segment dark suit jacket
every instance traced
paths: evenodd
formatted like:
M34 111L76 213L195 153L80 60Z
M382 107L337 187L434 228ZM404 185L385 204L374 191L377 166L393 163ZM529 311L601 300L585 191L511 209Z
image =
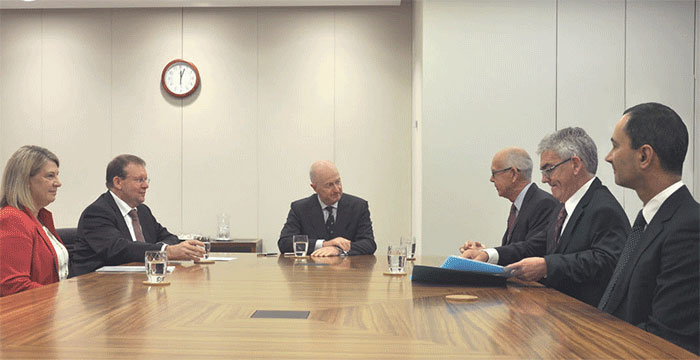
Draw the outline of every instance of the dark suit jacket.
M667 198L646 228L635 251L621 274L604 310L619 318L668 340L696 354L699 352L700 313L698 308L700 304L700 259L700 205L694 200L687 188L684 186Z
M334 229L334 237L344 237L352 242L351 249L349 255L373 254L376 248L367 200L344 193L338 203L337 218ZM317 239L332 240L327 232L325 226L323 211L319 203L317 195L313 194L309 197L302 199L293 202L286 221L280 235L278 246L280 252L292 252L292 235L308 235L309 239L308 254L312 253Z
M137 206L138 215L145 242L139 242L133 241L125 221L118 207L111 194L107 191L83 211L78 224L76 245L71 256L71 277L94 271L103 266L118 265L131 262L144 262L145 251L152 250L160 250L163 244L175 244L179 242L178 238L158 223L147 206L143 204Z
M538 252L532 246L542 246L545 241L528 241L538 236L544 239L551 220L552 214L560 203L550 194L540 189L533 183L530 187L525 195L521 208L514 224L510 240L507 237L508 232L507 227L502 239L502 246L494 248L498 251L499 265L504 266L518 261L524 258L526 254L534 253Z
M597 306L611 276L630 230L629 220L621 206L607 188L596 178L577 205L570 217L561 235L558 245L554 242L554 229L558 213L563 204L554 211L550 228L547 233L546 252L545 258L548 274L540 282L593 306Z

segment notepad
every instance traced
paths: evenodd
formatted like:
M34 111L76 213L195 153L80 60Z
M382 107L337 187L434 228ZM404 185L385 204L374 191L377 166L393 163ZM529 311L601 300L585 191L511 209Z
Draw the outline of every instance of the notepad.
M487 263L450 255L441 266L441 268L461 271L478 272L484 273L497 274L509 277L512 275L502 266Z
M105 266L100 268L95 271L98 272L111 273L120 272L128 272L145 273L146 271L145 266L141 265L142 266ZM168 266L167 269L168 273L172 273L176 266Z

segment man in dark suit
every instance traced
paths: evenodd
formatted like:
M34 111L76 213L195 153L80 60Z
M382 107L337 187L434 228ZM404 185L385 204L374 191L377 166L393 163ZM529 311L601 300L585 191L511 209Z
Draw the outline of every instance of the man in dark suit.
M582 128L565 128L547 136L540 142L538 149L543 182L551 186L553 196L562 203L553 215L551 225L546 234L535 241L538 245L532 247L533 252L523 259L506 267L522 280L538 281L593 306L597 305L610 278L630 228L629 222L623 209L611 193L595 176L597 168L597 149L594 142Z
M312 166L310 172L311 186L316 193L309 197L293 202L286 221L281 232L278 242L280 252L292 252L292 235L305 235L309 237L308 253L312 256L327 256L350 255L373 254L376 249L367 201L348 194L343 194L341 180L337 168L330 161L317 161Z
M158 223L147 206L143 204L149 184L144 161L139 157L132 155L119 155L108 164L106 174L106 184L109 190L103 194L83 211L78 224L76 245L70 257L72 277L93 271L105 265L118 265L131 262L143 262L146 250L165 250L170 260L197 260L204 252L200 241L190 240L180 243L178 238Z
M629 108L617 124L612 136L612 149L605 159L613 165L616 184L635 190L644 205L639 213L616 268L599 305L600 309L699 355L700 331L700 272L700 206L680 179L689 141L686 127L677 113L667 106L656 103L646 103Z
M478 242L467 241L464 246L460 248L461 256L467 258L502 265L507 265L519 260L532 251L530 247L534 245L530 239L543 233L548 227L552 213L559 204L550 194L540 189L531 180L533 164L529 154L523 149L512 147L497 152L492 159L490 180L494 185L499 195L511 201L512 205L500 247L492 248L485 248Z

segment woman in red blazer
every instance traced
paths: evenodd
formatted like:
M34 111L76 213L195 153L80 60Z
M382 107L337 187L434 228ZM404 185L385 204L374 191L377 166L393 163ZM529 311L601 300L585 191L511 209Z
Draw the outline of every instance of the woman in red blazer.
M68 253L56 232L51 213L43 208L55 200L57 189L62 185L58 177L58 159L55 154L44 148L36 146L23 146L12 155L4 170L0 198L0 273L0 296L5 296L65 279L68 274Z

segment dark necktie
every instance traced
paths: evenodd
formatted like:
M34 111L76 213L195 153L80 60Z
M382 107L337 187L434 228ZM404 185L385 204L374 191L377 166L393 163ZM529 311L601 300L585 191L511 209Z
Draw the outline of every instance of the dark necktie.
M513 203L510 210L510 213L508 219L508 228L507 241L509 242L511 237L514 225L517 215L517 209L516 207Z
M636 248L643 233L646 223L641 210L638 215L632 228L611 278L598 306L599 309L603 310L607 304L614 289L620 277Z
M327 232L330 236L332 240L334 233L334 227L335 221L332 210L333 208L330 206L328 206L324 209L329 212L328 213L328 217L325 224Z
M562 207L558 215L555 230L554 237L555 241L555 245L558 245L562 229L563 224L567 216L567 212L564 205Z
M132 225L136 239L137 241L141 242L145 242L145 241L140 224L140 223L136 209L133 209L127 214L131 217L132 221Z

